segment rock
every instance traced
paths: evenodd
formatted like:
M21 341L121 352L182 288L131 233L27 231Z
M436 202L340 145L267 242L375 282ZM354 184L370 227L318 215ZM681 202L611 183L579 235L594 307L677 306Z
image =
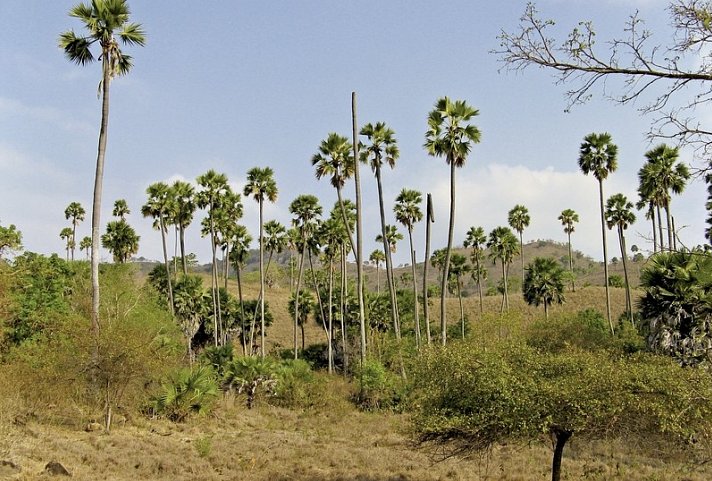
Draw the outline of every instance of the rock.
M70 472L60 463L55 461L51 461L45 466L44 473L54 476L71 476Z

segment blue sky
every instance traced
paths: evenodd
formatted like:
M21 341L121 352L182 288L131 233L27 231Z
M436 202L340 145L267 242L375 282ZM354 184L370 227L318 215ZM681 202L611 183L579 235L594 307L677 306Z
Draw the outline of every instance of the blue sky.
M566 240L557 218L564 208L576 209L582 219L573 237L574 247L593 257L602 258L596 181L578 172L578 147L587 133L608 131L619 146L619 168L605 184L606 196L620 191L636 201L637 173L650 146L644 135L654 118L640 115L636 106L618 106L602 99L600 88L592 101L566 114L565 87L555 85L552 73L532 68L521 74L499 72L503 66L491 51L497 47L499 30L514 30L527 2L417 1L218 1L212 2L130 0L133 20L143 24L149 38L145 48L126 48L136 62L130 76L113 81L102 223L109 221L113 200L125 197L133 213L128 219L141 236L139 256L160 259L160 236L139 213L147 185L158 180L193 179L211 168L226 173L234 187L241 190L247 170L255 166L272 166L280 193L277 203L266 208L266 216L288 224L290 200L303 193L317 194L327 212L337 198L327 181L316 181L309 160L329 131L350 135L350 93L357 91L359 123L385 121L395 130L402 154L394 171L384 171L384 188L390 221L392 202L402 187L433 193L436 211L433 242L436 247L446 244L449 170L442 159L430 158L422 148L428 113L439 96L463 99L481 111L474 121L483 134L459 176L455 243L461 243L469 226L480 225L487 231L506 223L507 212L516 204L526 204L533 219L523 238ZM59 231L68 224L62 212L71 201L78 201L90 210L100 110L97 94L100 66L79 67L67 61L57 46L58 33L71 28L79 32L82 26L66 14L76 1L42 0L2 0L0 8L0 224L15 223L23 233L25 250L63 253ZM665 0L605 0L597 2L546 0L536 3L543 16L557 19L562 34L582 19L593 19L602 40L621 31L628 14L638 9L660 44L670 42ZM698 179L671 203L684 245L703 243L705 190ZM369 170L363 169L366 254L379 246L373 240L379 229L375 181ZM207 261L210 242L199 237L199 215L188 233L188 249ZM628 230L628 244L650 249L648 222L641 220ZM257 204L246 198L244 222L253 233L257 227ZM416 226L416 251L421 259L425 225ZM409 261L405 242L396 253L397 264ZM614 232L609 237L610 255L620 255ZM89 216L78 229L78 237L90 234ZM692 161L691 152L683 151L682 158Z

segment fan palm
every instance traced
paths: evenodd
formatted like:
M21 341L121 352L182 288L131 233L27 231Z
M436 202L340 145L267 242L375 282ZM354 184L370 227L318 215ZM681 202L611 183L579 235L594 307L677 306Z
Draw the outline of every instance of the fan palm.
M523 230L530 225L530 216L528 210L525 206L518 204L508 212L508 224L519 234L520 248L520 254L522 273L524 276L524 266L523 243Z
M166 241L167 225L166 221L170 211L170 194L168 185L162 182L157 182L148 186L146 192L148 196L147 203L141 207L141 212L144 217L153 217L157 223L157 227L161 234L163 252L169 298L169 304L171 312L175 314L172 284L168 261Z
M602 236L604 271L604 281L606 296L607 317L612 334L614 330L611 314L610 297L608 282L608 262L606 238L606 226L604 204L603 182L609 175L617 169L617 147L612 141L610 134L606 133L599 134L593 133L586 136L580 147L580 152L578 164L584 175L592 174L599 184L599 194Z
M417 288L416 263L416 259L413 241L413 230L414 224L422 220L423 214L420 208L422 201L422 195L419 191L403 188L397 197L394 209L396 220L402 224L408 231L410 251L411 255L411 269L413 286L414 313L416 340L416 347L420 346L421 338Z
M572 252L571 235L575 230L575 224L579 222L579 216L573 209L564 209L558 218L561 223L568 238L568 245L569 267L571 279L571 283L572 291L575 291L575 280L573 270L573 259Z
M624 232L630 224L634 223L636 218L632 210L634 206L624 195L619 193L612 196L607 200L605 215L609 230L616 226L617 228L624 270L626 293L626 307L631 323L633 323L633 315L627 264L626 246Z
M90 236L86 236L82 238L82 239L79 246L80 250L82 250L86 252L87 261L88 260L90 256L90 252L92 244L92 240Z
M536 306L543 305L546 319L548 319L549 311L549 306L553 303L561 304L564 300L564 271L554 259L537 257L527 267L523 283L523 295L524 299L528 304Z
M138 251L140 236L137 235L135 231L125 220L121 219L122 220L112 221L107 224L106 233L101 236L101 243L103 247L107 249L112 253L114 262L119 263L126 263L132 254L136 254Z
M474 268L472 272L478 286L480 309L481 314L483 311L483 298L481 280L481 274L483 271L480 264L482 253L486 243L487 238L483 228L473 226L467 232L463 247L472 249L471 259L474 264Z
M391 304L391 314L397 338L400 338L400 329L397 300L393 272L392 258L387 241L387 232L382 181L382 168L384 163L393 169L399 156L399 151L395 137L394 131L383 122L378 122L374 124L368 123L361 129L360 134L368 139L370 145L364 145L361 154L361 161L370 164L376 178L378 191L381 226L381 240L384 244L384 251L386 259L386 274Z
M472 270L472 266L467 263L467 259L463 254L453 253L451 259L451 268L449 274L451 278L451 282L455 284L458 297L460 312L461 335L464 340L465 337L465 322L464 309L462 297L462 277Z
M381 294L380 293L380 263L385 262L385 255L382 249L376 249L370 253L369 260L374 263L375 263L376 267L377 279L377 293Z
M232 249L227 257L235 269L238 289L238 297L240 308L241 318L244 322L245 316L244 302L241 278L242 267L249 257L249 250L252 239L245 226L237 224L232 233ZM244 325L241 325L241 340L243 347L243 353L247 354L248 339L246 337L246 330ZM255 327L251 325L249 345L253 346L254 339L252 338Z
M195 191L192 185L188 182L177 180L170 186L170 196L172 200L171 220L178 227L180 242L180 246L183 274L187 276L187 265L185 249L185 231L192 221L196 207L195 200Z
M260 319L261 333L260 354L263 359L265 355L265 343L264 334L265 330L264 319L264 297L265 293L264 284L264 231L263 208L265 200L276 202L278 191L274 177L274 173L272 169L268 167L262 168L256 167L249 170L247 174L247 183L244 189L244 195L253 197L259 203L259 215L260 231L259 235L260 257L259 263L260 277Z
M69 15L80 20L88 32L87 36L79 36L72 30L61 33L58 46L63 49L67 58L74 63L83 66L93 62L97 58L102 61L102 79L100 85L102 96L102 111L98 145L92 209L92 244L91 267L92 289L92 327L94 334L98 336L99 326L99 250L101 221L100 217L103 177L107 140L110 99L110 84L113 78L127 74L132 66L132 58L122 52L119 46L119 40L125 45L134 45L143 46L145 42L145 34L140 24L129 22L130 10L125 0L93 0L90 5L82 3L75 6L69 11ZM100 48L100 54L96 58L91 49L96 43Z
M76 244L76 228L79 222L83 221L85 217L86 212L79 202L71 202L65 210L65 217L67 220L71 219L72 223L72 242L75 244L71 251L71 259L74 260L74 256Z
M500 260L502 267L503 297L501 310L509 309L508 286L508 268L512 261L514 255L518 254L518 243L516 237L509 227L497 227L490 233L487 246L490 250L490 255L493 260Z
M70 257L70 250L74 249L73 233L72 228L66 227L61 230L59 235L62 240L65 241L66 261L69 261Z
M450 168L450 207L448 239L441 290L441 328L442 344L446 345L446 310L445 297L447 289L447 280L454 233L456 193L456 169L463 167L473 145L480 142L481 133L477 127L467 123L474 117L479 115L479 111L471 107L463 100L452 101L447 97L443 97L436 102L434 110L429 113L428 120L428 129L424 146L429 154L436 157L444 157Z

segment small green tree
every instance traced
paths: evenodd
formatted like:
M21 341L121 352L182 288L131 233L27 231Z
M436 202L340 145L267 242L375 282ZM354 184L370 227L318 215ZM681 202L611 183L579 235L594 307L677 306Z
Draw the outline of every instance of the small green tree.
M12 224L7 227L0 226L0 258L7 252L13 252L22 249L22 233Z
M562 304L564 300L564 272L558 262L553 259L537 257L527 266L523 284L523 295L524 299L528 304L536 306L544 305L545 318L549 318L549 306L554 303Z

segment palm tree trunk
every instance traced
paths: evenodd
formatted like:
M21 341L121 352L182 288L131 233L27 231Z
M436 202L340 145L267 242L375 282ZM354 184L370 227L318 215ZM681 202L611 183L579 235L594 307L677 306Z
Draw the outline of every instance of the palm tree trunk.
M445 300L447 292L447 281L449 274L449 270L454 233L455 211L455 206L456 194L455 189L456 185L455 180L456 166L453 159L449 159L451 168L450 183L450 214L448 234L448 241L445 259L443 269L443 277L441 287L441 326L442 346L446 345L447 339L447 329L446 306Z
M99 274L99 259L101 211L101 204L103 188L103 176L108 133L109 103L111 78L110 73L109 56L104 54L102 58L102 111L97 153L97 159L94 186L92 212L92 236L91 259L92 302L91 319L92 331L97 342L99 333L100 323L99 319L100 297ZM98 346L95 341L91 359L95 365L98 361Z
M420 325L417 287L416 268L416 256L413 244L412 226L408 230L411 255L411 264L413 288L414 304L415 335L416 341L416 348L419 349L421 342L421 332Z
M182 263L183 273L187 277L187 262L185 254L185 229L182 223L179 227L180 235L180 247Z
M677 251L677 242L678 238L675 226L675 221L674 216L671 216L673 235L673 250Z
M340 310L341 313L340 318L340 324L342 340L343 370L345 375L348 371L348 354L346 332L345 325L346 309L347 285L346 272L347 268L346 261L346 251L343 245L340 250L341 254L341 277Z
M662 218L661 214L660 207L659 205L656 205L656 209L658 226L659 236L659 240L660 250L663 251L665 250L664 243L664 239L662 223Z
M328 329L327 333L328 351L328 373L331 374L334 370L333 347L333 297L333 289L334 273L333 262L330 258L329 265L328 292Z
M606 298L606 309L608 321L612 336L614 334L614 330L611 313L609 283L608 263L606 235L606 225L605 218L603 184L602 180L599 180L599 189L600 209L602 233L603 256L604 268L604 282Z
M573 258L572 253L571 236L571 232L567 232L568 238L568 244L569 264L571 279L571 281L572 291L575 292L575 282L573 268Z
M173 295L171 277L169 269L169 264L167 254L166 234L165 230L165 226L162 212L159 212L159 228L161 229L162 245L163 249L164 263L166 270L168 292L170 309L172 316L175 316L175 311Z
M380 280L380 261L378 260L376 260L377 276L377 292L379 295L381 291Z
M360 336L361 344L361 360L362 366L366 359L366 326L365 313L363 273L363 267L362 216L361 193L359 166L359 155L357 121L356 112L356 92L352 92L352 124L354 167L355 190L356 202L357 228L357 236L356 240L357 244L356 254L357 272L357 292L359 307Z
M479 297L480 313L483 314L483 298L481 280L481 269L479 259L479 253L476 257L477 280L477 281Z
M308 257L312 279L313 284L314 288L316 294L321 315L323 322L326 318L326 313L325 313L321 294L320 293L319 285L316 277L314 269L311 251L309 251Z
M545 299L543 305L544 303L545 320L548 320L549 316L549 306L547 301Z
M668 233L668 250L672 251L674 248L673 235L673 231L671 215L669 205L667 201L664 206L665 211L666 215L666 221Z
M398 340L401 336L398 315L398 309L393 274L393 269L390 246L387 235L383 195L380 165L376 163L375 172L376 176L379 199L380 216L386 267L386 279L388 286L391 305L391 313L395 334Z
M259 253L260 257L259 261L260 279L260 326L261 330L260 335L260 354L263 360L265 356L265 303L264 296L265 292L264 285L264 244L263 211L263 200L261 196L259 199L259 221L260 225L259 244Z
M212 202L209 210L210 220L210 228L212 252L212 266L211 281L212 299L213 313L214 335L214 343L217 348L218 345L218 337L219 333L218 326L218 312L217 301L218 297L217 288L217 270L216 249L214 225L212 217Z
M650 216L652 224L653 241L654 253L657 252L658 243L657 238L657 234L655 216L655 212L651 205Z
M509 265L508 263L503 266L504 274L504 293L505 307L508 311L509 309L508 286L508 271Z
M456 278L459 304L460 311L461 331L462 339L466 338L465 337L465 322L464 309L461 291L460 279L459 276Z
M177 279L177 263L178 247L178 243L179 229L177 224L175 224L174 227L174 248L173 255L174 253L173 260L173 274Z
M299 304L301 284L303 272L304 259L306 255L306 240L302 240L304 244L300 258L295 294L295 310L293 338L294 342L294 360L298 359L298 343L297 332L299 324Z
M622 227L619 224L618 230L620 241L621 254L623 263L625 283L626 293L626 305L630 321L633 326L634 324L632 306L632 300L631 296L628 272L627 261L626 246L624 234Z
M76 217L73 217L72 223L73 227L72 238L71 259L73 262L75 259L76 237L76 225L77 227Z
M430 224L434 221L431 216L432 210L432 197L430 193L427 194L426 213L426 226L425 255L423 271L423 305L425 329L426 329L427 344L431 345L431 334L429 316L429 311L427 285L427 275L430 252L430 238L431 228Z
M519 231L520 243L520 257L521 261L522 279L524 278L524 265L523 244L523 231Z

